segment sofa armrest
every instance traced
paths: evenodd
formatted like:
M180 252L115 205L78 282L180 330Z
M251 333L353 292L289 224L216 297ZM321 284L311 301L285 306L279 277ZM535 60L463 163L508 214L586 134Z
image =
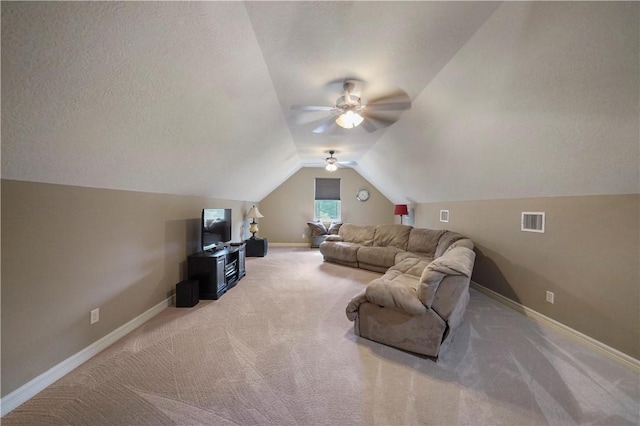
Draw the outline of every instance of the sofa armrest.
M391 308L410 315L417 316L426 314L428 309L419 299L416 290L418 283L418 277L414 277L406 274L402 274L397 271L392 272L374 280L368 285L365 291L366 298L370 302L383 307Z
M331 242L342 242L343 240L341 236L333 234L329 234L331 235L327 235L324 241Z
M365 290L364 290L358 294L351 299L346 308L346 314L347 318L351 321L355 321L356 317L357 317L359 308L361 304L368 301L365 294Z

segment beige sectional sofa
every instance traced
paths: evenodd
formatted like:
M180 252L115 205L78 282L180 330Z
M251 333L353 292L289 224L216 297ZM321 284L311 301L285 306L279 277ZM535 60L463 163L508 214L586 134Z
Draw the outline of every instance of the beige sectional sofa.
M387 225L367 226L351 224L343 224L338 235L328 237L319 247L326 261L385 273L380 277L375 279L360 293L351 299L346 309L347 317L354 322L354 333L362 337L413 352L437 358L441 348L450 338L453 332L461 323L469 298L468 288L475 259L474 244L470 239L451 231L416 228L405 225Z

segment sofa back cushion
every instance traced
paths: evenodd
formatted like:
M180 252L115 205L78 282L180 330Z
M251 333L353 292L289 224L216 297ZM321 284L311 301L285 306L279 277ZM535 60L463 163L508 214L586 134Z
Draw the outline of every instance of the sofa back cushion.
M423 228L413 228L410 233L407 248L408 251L422 254L426 257L435 257L435 253L441 236L447 232L446 230L434 230Z
M422 303L430 309L441 281L450 276L462 276L467 279L462 281L468 284L473 270L475 258L475 252L465 247L456 247L451 250L442 256L429 263L422 273L417 293Z
M474 250L475 245L473 241L467 238L463 238L457 240L448 247L445 251L443 255L443 256L447 254L448 252L457 247L465 247L469 249L470 250Z
M445 231L443 235L440 238L438 242L434 257L437 258L443 255L451 245L457 241L466 238L461 235L451 231Z
M411 226L396 224L384 224L375 226L375 233L373 245L379 247L394 247L406 251L410 232L412 228Z
M343 241L348 242L357 243L363 245L369 246L373 244L374 237L375 233L375 227L373 226L350 224L352 223L344 223L339 229L339 234Z

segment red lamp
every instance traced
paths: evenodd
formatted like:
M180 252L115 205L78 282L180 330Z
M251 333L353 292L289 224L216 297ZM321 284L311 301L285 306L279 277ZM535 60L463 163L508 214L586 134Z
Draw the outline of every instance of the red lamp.
M399 204L401 205L395 205L394 214L395 215L400 215L401 223L402 225L402 218L404 215L408 215L408 205L404 204Z

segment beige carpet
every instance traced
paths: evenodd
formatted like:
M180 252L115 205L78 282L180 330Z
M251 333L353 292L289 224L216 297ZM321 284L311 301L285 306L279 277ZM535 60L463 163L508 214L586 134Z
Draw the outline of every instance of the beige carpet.
M526 425L639 424L640 388L639 376L566 338L540 327L523 316L473 290L465 321L437 363L433 361L355 337L344 312L348 300L378 274L323 262L317 250L272 247L265 258L247 258L247 276L218 301L202 301L194 308L170 308L4 417L1 425L107 424L112 425L273 425L306 424L310 425L491 424Z

